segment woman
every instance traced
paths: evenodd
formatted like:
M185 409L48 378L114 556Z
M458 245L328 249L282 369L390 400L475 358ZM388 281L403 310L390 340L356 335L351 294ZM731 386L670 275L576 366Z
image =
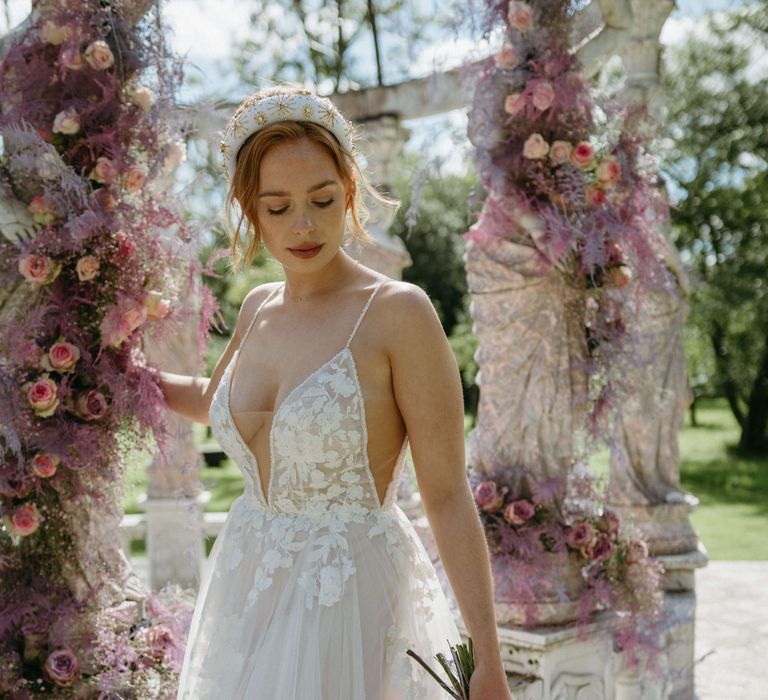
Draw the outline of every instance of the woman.
M355 262L341 247L346 228L365 239L360 220L362 189L368 187L355 162L350 127L327 99L288 88L274 88L254 94L239 107L227 129L222 151L231 183L229 203L242 209L233 244L235 257L251 263L261 243L284 268L285 282L260 285L246 296L232 337L209 380L161 372L161 386L171 409L193 420L210 424L220 444L244 471L245 491L234 503L212 551L192 621L178 698L294 700L384 700L445 697L444 693L405 652L410 647L426 659L461 640L432 566L410 522L394 501L409 442L422 499L446 571L475 646L476 666L471 685L472 700L508 700L510 696L500 658L492 602L490 568L483 533L465 474L462 395L456 363L428 296L416 286L391 279ZM244 247L238 231L246 223Z

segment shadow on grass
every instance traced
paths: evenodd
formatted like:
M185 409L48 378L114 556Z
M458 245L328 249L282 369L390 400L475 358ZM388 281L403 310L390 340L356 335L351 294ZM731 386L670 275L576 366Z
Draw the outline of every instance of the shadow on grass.
M768 515L768 457L750 457L740 456L728 448L728 456L706 461L683 459L680 464L681 481L684 487L698 496L703 503L740 504L750 504L756 506L756 514Z

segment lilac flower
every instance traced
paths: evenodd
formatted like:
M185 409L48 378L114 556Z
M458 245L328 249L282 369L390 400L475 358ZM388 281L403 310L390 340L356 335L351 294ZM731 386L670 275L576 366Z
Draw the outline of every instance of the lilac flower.
M46 679L52 684L59 687L71 686L78 676L80 671L80 665L76 656L72 650L66 647L52 651L48 656L43 667L43 672Z

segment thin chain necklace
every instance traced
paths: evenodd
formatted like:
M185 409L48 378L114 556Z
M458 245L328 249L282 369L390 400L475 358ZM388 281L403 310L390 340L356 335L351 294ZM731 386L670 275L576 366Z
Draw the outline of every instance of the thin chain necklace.
M309 299L305 297L299 296L294 296L292 297L287 297L292 301L301 302ZM355 264L350 272L350 276L352 276L360 263L360 260L356 260ZM286 296L285 289L285 285L283 288L283 293L284 297Z

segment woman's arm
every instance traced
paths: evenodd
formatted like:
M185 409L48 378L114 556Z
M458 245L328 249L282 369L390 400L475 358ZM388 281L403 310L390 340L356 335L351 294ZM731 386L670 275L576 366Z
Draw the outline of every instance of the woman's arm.
M161 371L159 385L165 397L169 409L191 420L210 425L209 413L210 403L221 378L234 353L238 349L240 342L258 306L273 289L273 283L254 288L244 299L240 309L236 326L225 349L214 368L210 378L188 376Z
M478 677L473 679L481 699L510 698L500 655L494 608L489 554L482 526L467 478L464 443L464 411L459 369L438 317L426 293L416 286L404 283L389 295L386 322L393 342L389 350L395 397L407 429L421 498L443 563L465 623L474 645Z

